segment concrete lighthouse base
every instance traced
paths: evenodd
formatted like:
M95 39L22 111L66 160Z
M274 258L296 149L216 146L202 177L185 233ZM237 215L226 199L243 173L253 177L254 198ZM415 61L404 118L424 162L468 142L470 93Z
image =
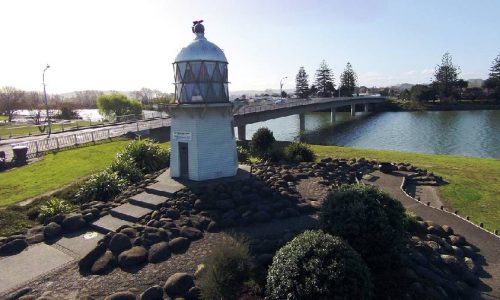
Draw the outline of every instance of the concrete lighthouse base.
M169 111L171 118L171 150L170 177L200 181L226 177L230 177L236 175L238 164L233 124L232 103L195 104L191 103L170 106Z

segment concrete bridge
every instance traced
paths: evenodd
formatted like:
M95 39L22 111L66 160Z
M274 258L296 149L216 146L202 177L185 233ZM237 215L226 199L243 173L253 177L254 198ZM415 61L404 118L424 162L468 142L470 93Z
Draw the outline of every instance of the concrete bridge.
M249 124L287 116L299 114L300 130L305 131L305 113L309 112L330 110L331 114L331 122L335 121L335 115L337 108L346 106L350 107L351 115L354 116L356 111L356 105L363 105L364 112L368 112L371 104L389 101L387 97L375 96L366 96L362 97L351 97L300 99L280 104L272 104L249 106L243 106L235 109L234 120L234 124L237 129L239 140L246 140L246 125Z

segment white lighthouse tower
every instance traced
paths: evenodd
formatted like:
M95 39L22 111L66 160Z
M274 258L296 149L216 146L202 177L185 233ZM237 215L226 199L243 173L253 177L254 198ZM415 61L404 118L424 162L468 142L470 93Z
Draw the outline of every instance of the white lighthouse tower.
M229 102L227 60L222 50L217 46L206 39L204 35L204 27L201 21L195 21L192 30L196 37L188 46L182 49L175 59L173 64L175 77L175 105L170 105L169 110L171 117L171 151L170 176L185 179L200 181L236 175L238 164L233 124L232 103Z

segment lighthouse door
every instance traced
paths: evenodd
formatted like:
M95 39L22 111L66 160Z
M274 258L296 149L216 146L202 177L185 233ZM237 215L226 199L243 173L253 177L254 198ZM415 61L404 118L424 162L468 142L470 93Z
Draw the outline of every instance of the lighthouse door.
M188 149L188 143L183 142L179 142L178 147L179 145L179 154L180 162L179 160L180 166L180 177L185 179L189 179L189 170Z

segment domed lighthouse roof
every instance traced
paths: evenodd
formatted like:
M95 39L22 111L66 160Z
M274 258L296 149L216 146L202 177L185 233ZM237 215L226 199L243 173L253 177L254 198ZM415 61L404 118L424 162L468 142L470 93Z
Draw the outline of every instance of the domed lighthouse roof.
M216 45L205 38L204 33L204 26L200 23L204 21L195 21L192 30L196 37L189 45L182 49L176 57L174 62L180 62L197 60L218 61L223 62L227 62L224 52Z
M227 67L228 63L224 53L219 47L207 40L204 36L204 27L201 23L204 21L194 21L192 31L196 36L195 40L186 47L182 49L175 59L173 64L175 77L175 94L176 102L186 104L195 102L204 103L229 102L228 83L228 72Z

